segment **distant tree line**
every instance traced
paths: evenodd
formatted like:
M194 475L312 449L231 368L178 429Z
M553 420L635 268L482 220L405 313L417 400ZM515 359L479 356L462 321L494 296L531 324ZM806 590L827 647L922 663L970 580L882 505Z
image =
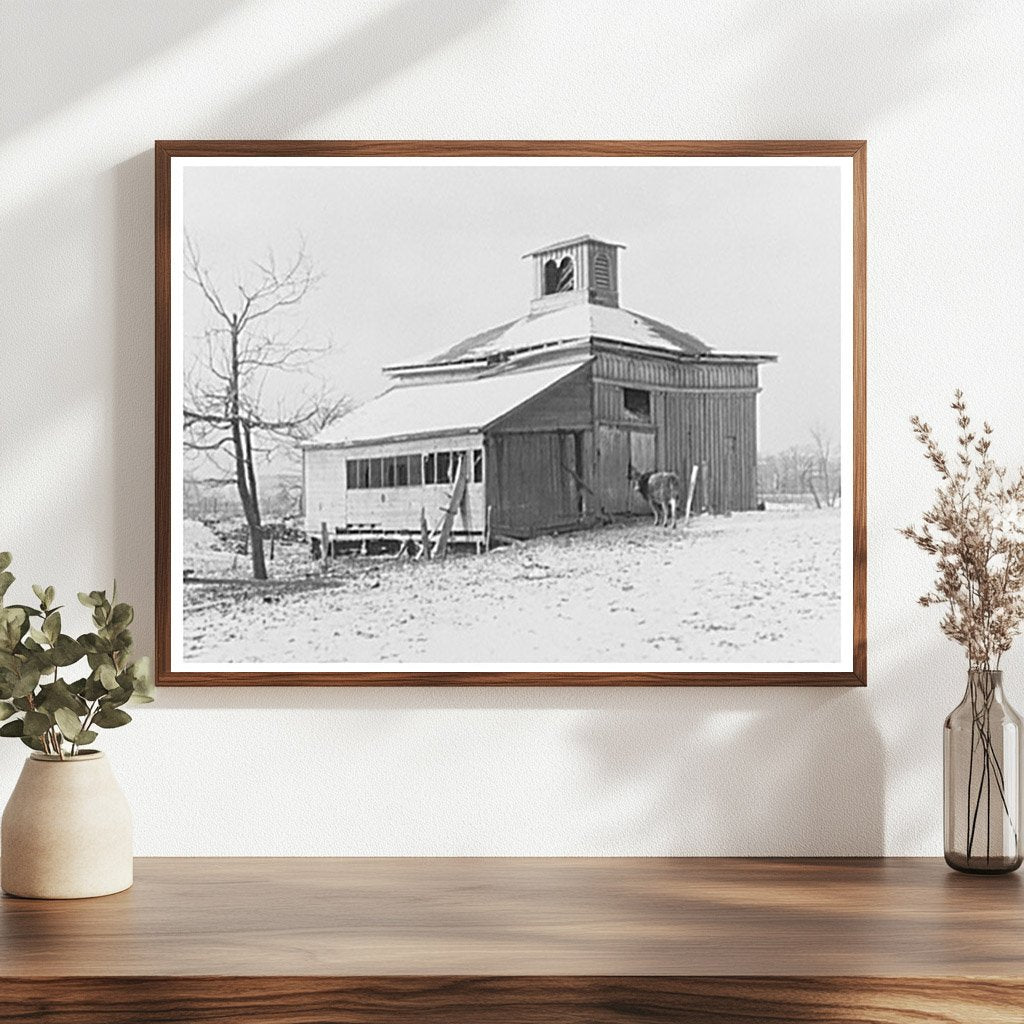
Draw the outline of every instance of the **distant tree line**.
M811 432L811 441L803 445L794 445L781 452L760 455L758 461L758 489L762 499L792 500L797 499L811 499L817 508L835 507L839 504L841 495L841 466L838 448L827 431L816 427Z

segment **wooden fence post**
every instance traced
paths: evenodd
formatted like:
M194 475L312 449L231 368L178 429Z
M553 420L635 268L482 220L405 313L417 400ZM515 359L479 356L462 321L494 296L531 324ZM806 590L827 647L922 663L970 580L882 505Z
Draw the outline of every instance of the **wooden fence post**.
M321 556L322 562L321 567L324 572L328 567L328 561L329 555L328 550L328 527L326 521L321 521Z
M700 468L699 464L694 464L691 471L687 496L684 519L684 527L687 526L691 515L692 506L698 475Z

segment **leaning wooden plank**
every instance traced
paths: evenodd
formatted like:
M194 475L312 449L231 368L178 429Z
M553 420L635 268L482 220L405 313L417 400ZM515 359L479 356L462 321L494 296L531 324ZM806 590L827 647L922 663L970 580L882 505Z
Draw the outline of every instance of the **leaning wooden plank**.
M580 488L594 497L596 497L595 493L586 483L578 473L563 463L561 463L561 467L576 483Z
M459 461L454 488L442 521L441 527L431 557L444 559L446 555L453 522L465 495L468 472L468 459L462 454Z
M691 515L692 504L695 491L698 473L700 468L699 464L695 464L692 468L690 478L687 498L684 517L684 527L687 525Z

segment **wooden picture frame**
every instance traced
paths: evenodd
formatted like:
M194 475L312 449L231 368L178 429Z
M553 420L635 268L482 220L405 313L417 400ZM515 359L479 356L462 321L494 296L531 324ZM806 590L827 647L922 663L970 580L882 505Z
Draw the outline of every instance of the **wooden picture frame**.
M866 473L865 450L866 341L866 142L853 141L294 141L159 141L155 144L156 522L156 662L158 685L292 686L296 685L393 686L452 685L485 686L588 686L771 685L860 686L866 684ZM182 318L172 308L176 285L172 277L179 254L171 249L181 241L181 211L174 206L176 167L204 161L262 160L273 161L414 158L419 162L465 159L481 162L541 158L552 162L651 161L682 158L700 161L833 161L844 176L843 210L844 309L848 314L844 392L844 481L849 481L840 498L844 524L843 657L824 669L728 667L672 671L657 663L620 669L613 662L592 670L552 665L541 671L454 665L443 669L395 666L348 671L336 663L324 670L306 665L294 671L250 665L236 669L196 667L174 653L181 640L174 635L175 587L184 587L182 561L172 562L175 492L183 487L183 479L171 480L178 416L173 400L179 389L172 367L180 374L182 357L174 351ZM588 288L603 287L594 277L594 259L605 259L598 276L607 275L608 244L584 235L538 253L572 252L589 261ZM546 300L543 259L536 259L539 302ZM326 537L328 551L338 550L334 534ZM575 288L584 274L580 263ZM681 490L687 491L688 466ZM391 472L385 455L383 473ZM466 462L466 480L473 473Z

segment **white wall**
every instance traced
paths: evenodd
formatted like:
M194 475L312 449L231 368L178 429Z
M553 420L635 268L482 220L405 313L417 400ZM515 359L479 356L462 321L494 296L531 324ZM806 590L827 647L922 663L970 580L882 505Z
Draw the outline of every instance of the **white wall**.
M928 500L932 482L907 429L911 411L937 421L957 384L998 428L997 443L1008 461L1023 458L1022 390L1024 11L1014 2L590 2L539 0L401 0L385 4L266 2L60 3L7 0L0 7L0 544L15 551L19 585L52 581L67 595L115 576L140 609L139 645L152 646L152 139L233 137L868 138L869 143L869 689L523 690L169 689L128 728L104 738L135 810L139 854L933 854L941 851L941 720L961 694L961 657L912 599L929 575L925 561L894 532ZM24 751L12 741L0 748L0 799L6 800ZM1024 658L1010 658L1010 694L1024 709Z

